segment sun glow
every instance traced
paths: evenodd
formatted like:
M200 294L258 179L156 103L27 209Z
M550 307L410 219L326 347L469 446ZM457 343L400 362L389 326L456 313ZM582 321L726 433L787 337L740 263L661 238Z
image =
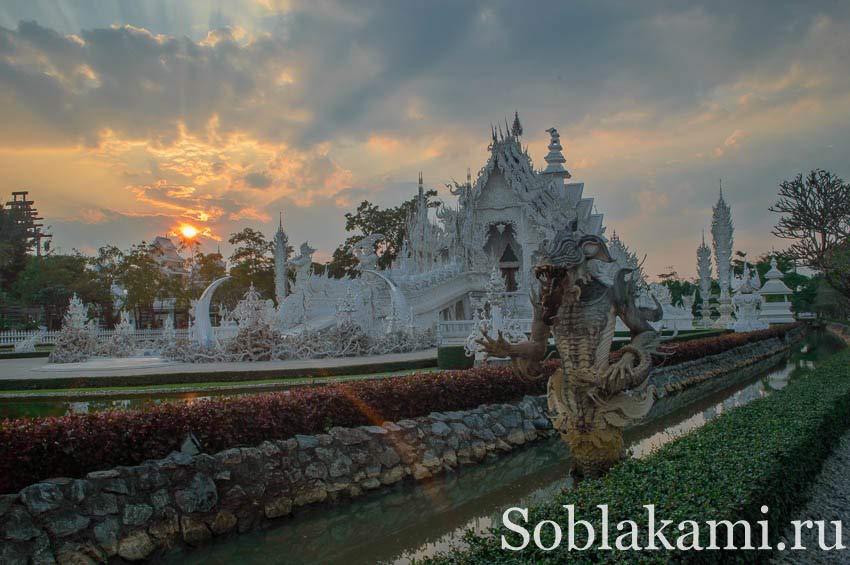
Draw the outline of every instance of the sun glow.
M187 224L180 225L179 231L182 236L188 239L192 239L196 237L200 232L198 229L191 225Z

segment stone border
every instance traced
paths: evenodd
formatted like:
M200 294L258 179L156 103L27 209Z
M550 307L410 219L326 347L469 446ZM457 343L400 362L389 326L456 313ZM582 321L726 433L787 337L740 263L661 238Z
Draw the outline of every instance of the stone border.
M256 447L227 449L214 455L177 453L136 466L89 473L84 479L57 478L32 485L15 494L0 496L0 563L79 563L137 561L152 558L178 545L199 546L216 536L250 531L273 519L289 515L297 507L354 497L405 480L423 481L445 471L480 462L490 454L509 451L553 433L546 412L545 397L526 397L518 403L483 405L473 410L441 413L374 426L332 429L326 434L297 436L286 441L267 441ZM699 360L657 370L652 377L663 398L648 416L651 420L745 377L721 378L746 366L756 366L790 347L793 335L784 341L772 338Z

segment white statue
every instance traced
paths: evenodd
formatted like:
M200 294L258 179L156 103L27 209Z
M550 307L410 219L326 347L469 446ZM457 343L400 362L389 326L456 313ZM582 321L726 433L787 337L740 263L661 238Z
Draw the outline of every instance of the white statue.
M122 311L119 323L116 324L114 332L110 340L104 347L103 354L110 357L120 358L133 356L136 352L135 333L135 328L131 320L130 313L126 311Z
M38 330L26 338L14 344L14 353L32 353L36 352L36 348L42 341L45 333L45 329L43 326L39 326Z
M758 309L761 303L761 299L759 295L755 293L751 284L752 278L749 266L745 263L741 284L732 300L734 306L736 311L736 319L732 327L736 333L762 330L767 329L769 325L765 322L759 319L759 314Z
M312 257L316 250L305 241L300 245L300 254L292 259L290 262L294 267L296 274L295 286L296 288L295 292L301 293L305 293L308 287L313 262Z
M63 319L62 328L57 336L54 348L49 357L49 363L67 363L84 361L96 352L97 346L97 330L96 321L88 319L88 307L74 294L70 300L68 309Z

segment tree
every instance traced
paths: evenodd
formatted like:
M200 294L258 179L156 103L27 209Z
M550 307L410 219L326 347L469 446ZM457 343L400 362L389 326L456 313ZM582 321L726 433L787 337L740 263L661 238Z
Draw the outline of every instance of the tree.
M784 181L780 184L777 202L769 210L782 215L773 231L775 236L794 241L786 252L787 256L822 272L826 281L846 298L850 299L850 187L839 177L828 171L816 169L809 172L805 179L800 173L792 180Z
M144 241L131 247L128 251L122 255L118 268L118 282L125 292L123 299L123 308L135 311L137 320L141 321L146 313L152 320L155 300L163 296L167 287L168 279L152 255L148 244Z
M89 259L80 254L68 255L29 256L25 267L18 276L13 288L24 304L43 307L45 325L50 329L58 328L72 296L78 295L84 303L111 304L111 293L105 280L100 278L97 273L88 268Z
M747 253L739 250L734 252L734 256L731 262L732 269L731 271L733 275L743 275L744 269L744 265L748 264L752 267L750 263L747 259Z
M204 286L206 286L213 281L226 275L226 270L222 255L217 252L207 254L199 253L193 257L193 262L192 271L195 275L198 281Z
M272 255L273 251L273 243L266 240L265 236L260 232L251 228L244 228L242 231L232 234L228 241L234 248L230 261L234 269L238 269L249 277L271 269L273 265Z
M395 207L383 209L367 200L361 202L354 213L345 213L346 223L345 228L348 232L359 231L359 234L348 237L345 242L336 249L328 266L329 276L340 278L344 276L355 276L357 260L352 253L353 246L368 235L379 233L386 237L375 250L379 252L378 268L383 269L391 265L400 251L406 236L407 219L416 210L418 195ZM436 200L437 192L432 189L423 192L428 209L437 207L441 204Z
M235 247L230 257L231 268L230 272L231 280L227 282L216 296L217 300L232 308L243 296L252 283L257 291L264 297L274 296L274 266L273 255L274 243L266 240L265 236L260 232L251 228L245 228L241 231L232 234L228 241Z
M671 295L671 303L674 305L678 304L683 296L688 296L693 295L697 288L696 284L690 281L682 280L671 265L668 272L659 274L658 277L662 284L667 287Z

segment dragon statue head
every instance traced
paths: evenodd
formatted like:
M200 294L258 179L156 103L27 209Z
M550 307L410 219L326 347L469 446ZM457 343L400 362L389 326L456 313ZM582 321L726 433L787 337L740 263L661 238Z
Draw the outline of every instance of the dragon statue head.
M563 301L577 301L581 298L583 289L593 278L588 265L590 260L599 260L607 263L614 262L603 239L594 235L583 235L577 231L577 222L573 221L567 228L559 230L548 244L545 257L533 272L541 283L542 289L541 297L545 324L551 325Z

